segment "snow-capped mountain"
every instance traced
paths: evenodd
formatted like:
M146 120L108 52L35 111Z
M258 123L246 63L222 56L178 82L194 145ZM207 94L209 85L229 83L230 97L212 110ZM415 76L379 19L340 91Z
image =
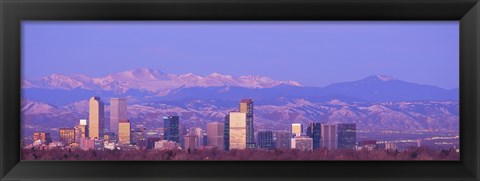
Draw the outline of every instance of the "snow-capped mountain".
M104 77L94 78L83 75L75 75L69 76L54 74L38 80L23 80L22 85L23 97L34 100L49 103L53 105L60 106L87 99L92 96L99 96L108 99L112 97L124 97L135 103L146 102L154 102L172 100L200 99L201 100L216 99L232 101L248 97L258 100L274 100L279 97L304 98L319 100L340 99L348 102L357 101L377 102L394 101L444 100L459 100L459 89L448 90L433 86L413 83L402 81L390 76L376 75L355 81L331 84L325 87L307 87L295 81L277 81L267 77L257 76L241 76L237 77L215 73L205 76L190 74L177 75L149 69L134 70L111 74Z
M117 93L124 93L132 89L143 90L160 95L167 95L171 90L183 87L201 87L224 86L232 86L248 88L269 88L281 85L304 86L296 81L280 81L274 80L268 77L258 76L246 76L234 77L230 75L225 75L217 73L213 73L207 76L201 76L190 73L179 75L161 72L162 71L143 68L139 69L110 74L103 77L91 77L84 75L74 75L70 76L57 74L53 74L36 80L25 80L21 83L23 88L34 88L61 89L65 90L80 89L102 91L111 91Z

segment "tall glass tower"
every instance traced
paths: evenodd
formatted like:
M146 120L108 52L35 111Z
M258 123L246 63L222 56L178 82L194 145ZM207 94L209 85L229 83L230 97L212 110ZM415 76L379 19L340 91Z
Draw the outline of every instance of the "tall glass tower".
M111 98L110 101L110 121L109 125L110 129L109 128L110 132L115 133L116 136L119 136L119 123L122 122L126 122L128 121L127 114L127 99L119 98Z
M246 113L246 134L247 148L255 148L254 129L254 122L253 103L253 99L242 99L240 103L240 112L242 113Z
M164 139L167 140L173 141L179 143L179 117L177 116L165 116L164 118L163 116L164 124L164 130L165 128L164 135Z
M321 123L310 123L308 127L307 128L307 136L308 136L313 139L313 149L317 149L320 148L321 129Z

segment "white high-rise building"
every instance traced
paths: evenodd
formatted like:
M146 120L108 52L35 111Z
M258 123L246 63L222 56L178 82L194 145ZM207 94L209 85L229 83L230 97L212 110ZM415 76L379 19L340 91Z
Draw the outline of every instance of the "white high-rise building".
M247 144L246 135L247 120L246 113L236 112L230 112L229 115L229 142L230 150L235 149L245 149Z

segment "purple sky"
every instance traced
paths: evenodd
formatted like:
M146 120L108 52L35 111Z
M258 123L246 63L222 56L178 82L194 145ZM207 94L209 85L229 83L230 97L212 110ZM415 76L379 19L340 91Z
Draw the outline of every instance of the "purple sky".
M402 80L416 83L434 85L444 88L457 88L459 84L459 21L438 21L434 22L422 21L371 22L367 21L347 22L330 22L326 21L308 22L204 22L146 21L142 22L74 21L69 22L55 21L22 21L22 61L24 78L30 79L42 77L53 73L68 74L83 74L93 76L103 76L111 73L145 67L178 74L193 73L200 75L207 75L213 72L238 76L243 75L260 75L279 80L294 80L310 86L325 86L332 83L356 80L372 75L379 74L390 75Z

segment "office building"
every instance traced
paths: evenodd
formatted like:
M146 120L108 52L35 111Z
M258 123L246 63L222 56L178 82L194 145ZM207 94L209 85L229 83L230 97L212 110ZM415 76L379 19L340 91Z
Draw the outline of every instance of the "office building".
M355 149L356 145L356 124L352 123L343 123L337 125L338 149Z
M204 130L203 135L202 139L203 138L202 142L202 146L205 147L209 146L208 145L208 137L206 132Z
M337 138L337 126L334 124L322 124L321 127L321 147L324 148L331 150L336 149L337 149L338 145Z
M179 117L177 116L166 116L163 118L164 122L164 139L167 140L173 141L179 143Z
M178 143L171 141L165 140L161 140L156 142L155 143L154 149L166 150L179 149L179 147Z
M86 139L88 137L88 133L87 120L85 119L81 119L79 123L79 124L74 127L75 131L75 143L80 144L80 140L82 139Z
M207 126L207 145L210 146L219 148L223 148L224 142L224 123L214 122L212 123L208 123Z
M94 141L94 149L97 150L103 150L104 148L104 140L102 139L96 139L92 140Z
M361 149L371 150L369 151L373 150L377 150L379 147L379 145L378 145L376 140L364 140L359 142L359 147L358 145L357 150L363 150Z
M185 142L185 136L188 132L188 131L185 125L183 124L179 124L179 141L180 145L182 145L183 146Z
M73 128L60 128L59 131L59 136L60 142L65 143L63 144L67 146L75 142L75 129Z
M102 138L103 137L104 129L104 104L101 100L100 97L91 97L89 100L89 117L88 122L89 120L88 127L88 131L89 135L88 137L92 139L98 138Z
M320 148L321 130L321 123L310 123L308 127L307 128L307 136L311 138L312 138L313 144L313 149L317 149Z
M292 133L289 131L277 131L275 134L275 145L277 149L290 149L291 147L291 143Z
M79 125L83 125L86 126L88 122L87 119L80 119L79 121Z
M271 131L259 131L257 137L257 144L259 148L264 149L273 149L275 148L274 143L273 136L273 132Z
M147 137L147 145L146 149L153 149L155 145L155 142L162 140L161 138L157 137Z
M95 140L91 139L81 139L80 142L80 149L84 150L88 150L96 148L95 147Z
M39 140L43 143L47 145L51 143L52 141L51 136L50 138L50 133L42 132L34 132L33 139L34 142L38 140Z
M142 148L146 147L146 135L144 131L145 130L133 130L135 131L131 131L131 144L136 145L138 147Z
M203 130L200 128L191 128L190 130L190 134L193 135L195 135L196 139L195 140L195 148L201 148L203 145L204 137Z
M294 149L304 150L306 151L313 150L313 139L307 136L296 136L295 138L291 138L291 148Z
M303 132L303 125L300 123L293 123L291 126L291 132L293 135L294 136L301 136L301 135Z
M224 120L224 150L228 151L230 149L229 144L229 129L230 131L229 124L229 114L226 114Z
M126 145L130 144L131 139L130 135L131 131L131 126L130 122L126 121L127 122L119 122L119 126L118 143L121 145Z
M110 101L110 127L110 132L114 133L119 136L119 123L122 122L127 122L128 118L127 103L127 99L121 98L111 98Z
M254 110L253 99L242 99L240 103L240 111L238 112L245 113L246 113L246 132L247 148L255 148L254 129Z
M118 143L118 135L114 134L116 133L106 132L108 133L104 133L104 138L103 136L104 141L115 143Z
M184 144L183 148L186 150L191 149L189 150L193 150L197 148L197 141L198 139L196 135L194 134L192 134L188 133L188 134L184 136L185 143Z
M236 112L230 112L229 115L229 148L230 150L235 149L243 149L247 148L246 141L246 127L247 129L246 120L246 113Z
M397 149L396 144L394 141L387 141L383 144L385 144L385 150L395 150Z

